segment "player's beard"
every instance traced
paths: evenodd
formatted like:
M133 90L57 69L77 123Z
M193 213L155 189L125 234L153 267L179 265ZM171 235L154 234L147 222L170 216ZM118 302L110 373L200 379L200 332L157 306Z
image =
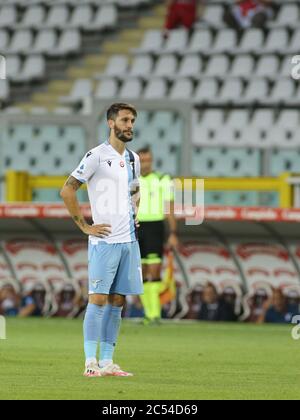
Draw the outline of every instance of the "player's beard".
M133 131L131 130L125 130L123 131L120 129L115 125L114 129L114 133L117 138L121 141L125 143L130 142L133 140ZM130 138L128 137L123 133L128 132L132 133Z

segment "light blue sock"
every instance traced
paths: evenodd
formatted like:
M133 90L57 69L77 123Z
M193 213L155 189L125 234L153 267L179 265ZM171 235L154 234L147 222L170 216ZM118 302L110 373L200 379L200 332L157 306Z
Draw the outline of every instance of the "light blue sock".
M93 304L88 304L85 316L84 323L84 348L86 359L87 360L93 359L97 359L97 350L100 339L100 335L102 320L103 319L104 307Z
M121 321L122 307L115 307L111 305L107 305L104 312L100 340L100 361L112 361L115 348L120 328Z

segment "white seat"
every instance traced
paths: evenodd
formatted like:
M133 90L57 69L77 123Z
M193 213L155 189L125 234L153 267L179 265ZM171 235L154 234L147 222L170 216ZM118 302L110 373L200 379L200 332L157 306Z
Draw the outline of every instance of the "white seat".
M145 77L145 78L149 77L152 71L153 67L153 60L151 56L147 55L144 55L140 56L136 56L133 62L129 72L128 75L130 77Z
M246 30L243 36L239 46L236 48L236 52L240 54L241 53L252 53L256 51L264 42L264 34L262 30L260 29L251 28L251 29Z
M46 51L52 50L55 46L57 41L57 37L55 31L53 30L49 30L45 29L47 30L41 30L38 34L32 48L28 53L33 54L44 54L48 52Z
M80 52L81 44L81 36L79 31L74 29L75 30L71 29L72 30L68 30L64 31L59 40L57 47L47 53L48 55L53 56L64 56L69 54L78 53Z
M214 129L224 124L224 112L220 110L208 110L203 113L200 123L202 126L210 129Z
M68 21L69 17L69 11L66 5L56 5L51 8L49 12L46 20L44 24L44 28L64 28Z
M298 146L299 146L299 139L297 131L291 128L287 128L283 127L273 126L267 131L266 136L266 142L270 145L279 147L283 149L283 148L287 148L291 147L294 148Z
M246 146L253 146L260 147L264 148L264 147L268 146L266 139L263 134L263 129L262 131L259 127L253 126L249 126L244 129L241 134L241 142Z
M110 59L104 72L100 77L99 75L100 78L107 77L123 77L127 75L128 63L128 56L124 55L113 55Z
M176 77L182 78L191 77L197 78L201 74L203 66L202 59L197 55L188 55L183 58L183 59L180 65L179 71L177 73Z
M167 97L167 84L165 80L163 79L159 79L155 78L155 79L150 80L145 90L144 95L144 99L150 100L159 99L163 99Z
M183 50L182 53L183 54L206 53L210 50L213 41L213 37L211 31L207 29L202 29L195 31L193 35L187 48L187 49Z
M194 97L192 98L195 103L209 103L217 97L218 91L219 90L218 83L215 79L205 79L199 83L195 93Z
M21 70L21 60L19 56L8 56L6 60L6 71L8 79L10 79L14 80L14 78L18 76Z
M170 93L169 98L173 100L190 100L193 94L193 84L191 80L189 79L181 79L174 83Z
M274 123L274 112L271 110L256 110L249 124L251 126L260 129L264 130L268 130Z
M165 44L162 50L162 53L167 54L173 53L177 53L183 51L187 47L188 37L188 32L184 29L177 29L170 32L170 35Z
M236 31L231 29L226 29L219 31L214 44L213 45L211 51L211 53L215 54L218 53L226 53L234 51L237 45L237 38Z
M15 32L7 51L11 54L21 53L30 49L33 43L33 36L31 31L29 30L22 30Z
M210 59L204 74L208 77L215 77L220 76L218 77L223 78L228 72L230 64L230 62L229 58L225 55L215 55Z
M95 93L95 97L99 99L107 99L116 97L118 92L118 83L116 79L112 78L113 79L108 79L101 81L98 85Z
M35 5L37 6L28 7L25 13L21 22L16 25L16 27L25 29L26 28L38 28L42 27L46 16L46 12L44 7L40 5Z
M269 100L270 103L278 103L276 102L284 103L288 103L292 100L294 99L295 91L295 85L293 80L289 78L285 78L283 79L279 79L273 88L273 89L270 95Z
M260 77L264 77L273 78L277 76L278 75L279 61L277 57L275 56L262 56L258 62L257 65L255 72L255 76Z
M292 36L291 40L288 45L286 49L286 53L289 54L297 54L299 53L300 37L300 29L296 29L298 30L295 30Z
M268 83L266 79L257 79L259 78L252 80L247 87L244 93L242 98L238 101L240 102L238 103L245 104L256 102L264 102L268 100L269 87Z
M99 7L93 21L89 24L90 25L84 29L87 31L100 31L106 29L111 29L117 26L118 20L118 12L117 7L113 4L108 4Z
M240 130L248 126L249 118L249 114L247 110L234 110L230 112L225 124L229 127L234 128L232 129Z
M89 79L80 79L76 80L72 88L70 95L61 98L60 102L63 103L76 104L74 103L80 102L86 98L92 96L93 90L93 84L91 80Z
M297 129L299 126L299 112L296 110L285 110L281 111L277 120L276 121L276 125L277 127L281 127L285 129Z
M253 72L254 66L254 59L249 55L243 55L239 56L236 56L233 62L231 70L229 74L230 76L235 77L242 77L247 78L251 77Z
M234 79L229 79L225 81L219 93L219 95L215 100L216 103L223 103L221 104L230 103L234 103L239 100L242 96L243 90L243 84L241 80L238 78L236 79L232 78Z
M130 79L125 81L119 93L120 98L125 99L138 99L142 96L142 92L143 88L142 83L139 79Z
M299 9L298 4L282 4L276 20L269 23L268 26L273 28L278 27L298 27L299 25Z
M204 12L202 18L203 19L205 23L212 27L222 27L224 26L223 21L223 13L224 11L222 6L218 5L210 5L208 4L204 10Z
M153 76L158 77L166 77L170 76L175 75L177 67L177 60L175 56L173 55L168 55L164 56L163 54L158 60L156 64L155 68L153 72Z
M15 7L13 6L5 6L0 9L0 28L9 28L9 29L14 26L17 20L17 11Z
M30 82L34 80L40 80L44 78L45 77L46 69L46 65L45 60L43 57L39 56L32 56L28 58L27 59L22 70L19 75L15 76L14 80L20 82Z
M293 68L294 66L292 63L292 57L289 55L283 58L281 65L281 67L278 73L278 78L284 78L282 77L288 78L286 77L291 77ZM300 41L300 37L299 38L299 43ZM300 31L299 34L300 35Z
M5 51L9 43L9 35L7 31L5 30L0 30L0 51Z
M144 38L140 47L136 49L133 49L133 52L137 54L154 53L160 51L162 48L163 43L163 39L162 32L159 30L150 30L145 33L145 34Z
M275 29L271 30L268 36L265 45L258 51L262 54L273 53L285 53L286 50L288 46L289 41L289 37L288 33L286 29Z
M81 29L85 28L89 26L92 20L93 14L92 9L90 6L86 5L80 5L82 6L78 6L74 9L73 13L70 18L65 27L71 29Z

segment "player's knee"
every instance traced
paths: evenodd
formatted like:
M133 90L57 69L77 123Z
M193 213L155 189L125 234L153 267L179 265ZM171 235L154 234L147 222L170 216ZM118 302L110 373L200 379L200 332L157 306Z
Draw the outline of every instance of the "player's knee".
M90 295L89 298L89 303L94 304L100 306L105 306L107 304L108 300L108 299L107 295L104 295L97 294L93 295Z
M120 307L124 306L125 302L125 296L117 295L110 295L108 300L111 305L113 306Z

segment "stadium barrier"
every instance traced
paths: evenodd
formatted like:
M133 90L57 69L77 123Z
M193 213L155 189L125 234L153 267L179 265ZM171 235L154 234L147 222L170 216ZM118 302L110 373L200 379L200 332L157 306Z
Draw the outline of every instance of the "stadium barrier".
M268 191L277 192L279 195L280 208L291 208L293 205L293 187L289 181L291 177L290 174L284 173L278 178L228 178L224 179L212 178L205 180L205 191L249 191L264 192ZM8 203L13 202L27 202L32 201L33 190L38 189L60 189L66 180L66 176L34 176L26 172L9 171L6 175L6 200ZM193 182L184 183L186 187L196 191L196 178L193 178ZM180 178L182 182L186 178Z

